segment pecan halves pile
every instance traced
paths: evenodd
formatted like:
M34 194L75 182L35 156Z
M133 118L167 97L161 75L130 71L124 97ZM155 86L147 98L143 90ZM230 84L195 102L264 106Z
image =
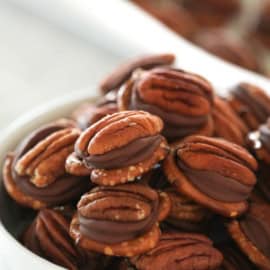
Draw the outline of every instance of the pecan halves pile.
M95 183L102 185L114 185L131 181L148 171L161 160L164 159L168 152L168 146L164 137L160 135L163 125L162 120L159 118L146 112L138 111L125 111L110 115L102 119L90 127L82 133L76 142L75 147L75 152L78 162L76 165L82 164L91 171L91 180ZM67 163L68 171L72 172L72 163Z
M145 254L132 258L131 262L135 265L138 270L149 270L153 269L158 270L170 270L172 269L177 270L208 270L215 269L221 265L223 258L220 252L212 246L211 240L204 236L199 234L183 233L164 233L162 236L160 241L156 247Z
M222 139L210 138L202 136L192 136L187 138L181 143L176 148L166 160L164 166L165 172L170 182L174 184L179 191L201 204L224 216L231 217L238 216L247 210L247 200L250 195L253 188L256 183L256 177L254 173L257 167L257 162L245 149L235 144L229 142Z
M160 235L158 224L160 213L165 212L169 213L169 209L163 209L170 207L170 205L162 203L157 192L144 185L136 184L126 184L113 187L98 187L93 189L82 197L78 204L78 213L73 219L70 231L71 235L80 246L88 250L103 253L107 255L125 256L130 257L146 251L154 247L158 242Z
M175 58L176 57L172 54L155 54L151 55L147 55L136 58L129 61L121 65L104 79L100 84L100 91L103 93L107 93L114 90L118 91L119 87L130 77L133 71L139 68L144 69L150 69L159 66L164 66L170 65L174 62Z
M83 256L75 245L72 238L69 235L69 223L68 219L63 216L59 211L48 209L44 209L40 211L35 219L25 232L22 238L23 244L29 249L38 255L44 257L53 262L57 264L65 267L72 270L77 270L83 261Z
M4 183L7 190L13 199L26 206L38 209L50 205L60 205L78 197L88 188L89 184L86 179L68 175L65 170L65 165L66 159L72 152L76 141L80 134L80 130L74 127L74 122L67 120L63 120L43 126L28 135L16 149L14 153L9 154L6 159L4 167Z
M144 110L159 116L163 120L164 124L163 135L170 141L176 141L181 139L186 136L193 134L211 135L213 131L213 125L211 116L211 112L213 101L213 90L211 84L203 78L194 74L180 70L165 67L163 68L156 68L149 71L136 71L131 78L120 90L118 98L119 110Z

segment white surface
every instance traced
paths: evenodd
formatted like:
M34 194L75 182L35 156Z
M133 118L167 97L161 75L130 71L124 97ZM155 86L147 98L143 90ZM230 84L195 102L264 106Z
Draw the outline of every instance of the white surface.
M66 32L36 17L30 13L25 12L8 3L6 1L0 0L0 112L0 129L8 124L22 113L37 105L65 94L90 85L94 85L122 59L100 48L87 40L80 39L72 34Z
M29 133L32 130L38 127L42 124L53 120L57 117L62 117L70 113L78 104L87 99L91 100L91 94L88 93L88 90L84 90L76 93L70 94L54 101L39 107L19 118L4 132L0 134L0 166L2 169L2 164L7 152L15 147L22 137ZM6 231L0 220L0 254L5 263L7 264L10 270L26 269L45 270L58 270L63 269L35 255L20 244ZM0 267L1 270L7 268L1 268L1 264Z
M227 63L215 57L192 45L174 33L170 31L160 23L126 0L93 0L89 1L81 0L12 0L8 0L16 3L65 28L89 39L94 39L102 45L127 57L135 54L149 52L160 52L169 51L177 54L177 66L197 73L204 76L212 82L220 92L224 93L227 89L240 82L245 81L256 84L270 90L269 80L258 75Z

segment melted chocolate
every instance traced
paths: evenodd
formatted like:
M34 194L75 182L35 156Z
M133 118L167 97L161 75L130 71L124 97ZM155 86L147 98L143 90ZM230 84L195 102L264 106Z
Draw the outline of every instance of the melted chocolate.
M84 217L81 215L79 215L80 230L82 234L88 237L93 240L104 243L113 244L131 240L136 238L142 235L151 229L157 220L159 201L153 202L153 206L151 214L145 219L140 221L128 222L101 220L93 219Z
M67 128L67 125L59 124L49 124L51 125L46 125L39 129L33 132L27 137L25 138L15 151L15 156L12 163L12 172L11 172L13 180L17 187L24 193L38 200L50 205L60 204L65 203L80 196L84 192L90 187L90 180L86 177L81 177L69 175L64 175L60 177L54 182L47 186L42 188L37 187L29 181L29 176L21 176L17 174L14 168L19 158L23 156L27 152L42 140L51 134L62 129Z
M245 219L244 219L240 221L240 225L243 231L248 238L265 256L270 259L270 228L268 224L263 220L257 217L254 214L250 213L246 215ZM268 214L270 213L265 213Z
M229 177L222 176L222 175L215 172L204 170L195 170L188 167L184 164L181 160L177 159L177 163L178 167L182 170L192 184L201 191L209 196L214 199L219 201L230 202L238 202L248 199L249 195L253 188L253 186L248 186L241 183Z
M84 162L87 167L94 168L111 169L115 169L125 167L136 164L145 160L151 157L154 152L159 146L162 140L162 135L149 136L151 137L140 138L124 146L110 151L104 154L100 155L94 155L83 157ZM79 155L81 153L76 153Z
M255 116L261 123L265 122L267 118L270 114L270 109L266 108L260 101L251 96L248 91L240 86L237 87L237 88L232 91L233 95L242 102L247 105L248 109L249 109L253 112Z
M196 132L206 124L207 120L207 116L195 117L182 115L167 111L161 109L156 106L151 104L147 104L141 101L136 91L133 91L130 104L128 109L135 110L143 110L151 113L160 117L163 121L165 126L163 130L163 135L171 140L176 138L183 137L191 134Z

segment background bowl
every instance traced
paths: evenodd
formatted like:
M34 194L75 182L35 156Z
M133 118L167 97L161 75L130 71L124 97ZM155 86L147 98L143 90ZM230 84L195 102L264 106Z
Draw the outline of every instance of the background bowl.
M23 247L17 239L25 227L33 218L35 214L32 210L21 207L10 198L3 187L2 176L0 179L0 255L10 270L26 269L49 270L59 270L64 268L55 265L40 257ZM52 102L48 103L33 110L19 118L6 129L0 136L0 165L2 169L4 159L8 152L14 150L16 146L24 136L42 124L49 122L58 118L68 116L73 109L81 103L85 101L94 101L95 99L94 95L89 91L84 90L63 97Z

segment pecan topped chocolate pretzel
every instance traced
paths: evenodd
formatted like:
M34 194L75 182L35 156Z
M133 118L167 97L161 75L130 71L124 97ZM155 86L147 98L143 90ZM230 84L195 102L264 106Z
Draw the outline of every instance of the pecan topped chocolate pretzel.
M115 185L129 181L133 181L144 173L150 170L156 163L165 158L168 152L168 147L165 138L160 133L163 127L162 119L143 111L125 111L110 115L102 119L83 132L78 139L75 146L75 154L81 162L81 165L91 170L91 180L96 183L102 185ZM67 167L72 173L72 163L68 163Z
M75 141L80 136L80 130L75 127L74 122L67 120L62 120L46 125L45 125L29 134L16 149L14 153L10 153L6 159L3 172L5 186L11 197L19 203L29 207L37 209L53 205L61 205L79 197L84 192L90 187L89 182L85 178L69 175L65 170L65 164L67 156L73 151Z
M78 204L78 211L71 224L71 235L78 243L82 247L88 250L103 253L107 255L125 256L130 257L148 250L154 247L157 243L160 236L160 232L158 226L158 221L165 218L164 212L168 214L170 209L170 205L161 200L158 193L145 185L135 184L126 184L112 187L98 187L93 189L82 197ZM167 196L164 192L162 196Z
M213 125L211 117L211 110L213 103L213 90L211 84L203 78L197 75L181 70L163 67L165 68L156 68L149 71L136 71L131 78L122 88L119 93L118 103L120 110L143 110L159 116L163 120L164 124L163 135L170 141L176 141L181 139L186 136L193 134L211 135L213 131Z
M256 177L254 173L257 167L257 162L245 149L235 144L229 142L222 139L210 138L202 136L190 136L177 146L173 152L167 158L164 165L165 172L170 182L181 192L201 204L224 216L232 217L240 215L247 210L248 205L247 200L256 182Z

